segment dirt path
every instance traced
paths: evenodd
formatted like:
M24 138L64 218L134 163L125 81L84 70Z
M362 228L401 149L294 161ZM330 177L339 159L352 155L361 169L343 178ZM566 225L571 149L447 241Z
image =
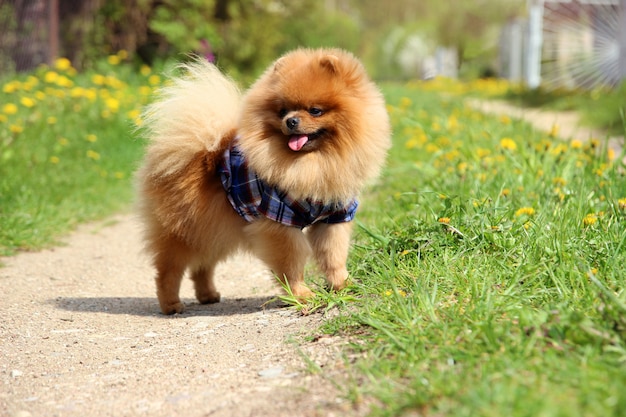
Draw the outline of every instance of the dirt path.
M468 104L481 112L507 116L519 119L524 119L530 122L536 129L548 132L552 130L553 126L558 125L558 135L565 139L578 139L582 141L586 141L592 138L603 140L607 139L606 133L600 130L585 126L580 123L580 119L577 113L573 111L567 111L563 112L551 111L539 108L527 108L519 107L504 101L492 100L466 99ZM617 152L624 146L624 137L608 137L609 147Z
M26 417L31 416L310 416L357 415L362 413L351 409L331 382L318 375L308 373L301 352L308 356L329 375L340 372L343 361L339 353L338 340L323 338L315 342L306 342L301 335L315 329L324 318L321 314L304 317L274 302L264 307L279 291L272 278L257 261L241 256L218 269L217 283L222 294L222 303L210 306L195 305L190 280L186 279L181 293L189 307L186 314L170 317L159 314L150 265L140 252L139 228L132 216L118 216L104 223L86 225L68 237L66 246L35 253L26 253L2 260L6 266L0 269L1 312L0 333L0 416Z

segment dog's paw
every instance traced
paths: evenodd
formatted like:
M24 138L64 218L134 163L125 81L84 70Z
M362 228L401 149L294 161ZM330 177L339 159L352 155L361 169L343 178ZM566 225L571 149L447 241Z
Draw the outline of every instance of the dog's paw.
M164 315L166 315L179 314L184 312L185 308L184 304L181 302L177 302L171 304L165 305L161 305L161 310Z
M202 304L210 304L219 303L221 299L221 295L218 291L213 293L206 294L200 295L198 293L197 298L201 305Z
M315 295L309 288L303 285L291 288L291 290L293 295L301 299L313 298Z

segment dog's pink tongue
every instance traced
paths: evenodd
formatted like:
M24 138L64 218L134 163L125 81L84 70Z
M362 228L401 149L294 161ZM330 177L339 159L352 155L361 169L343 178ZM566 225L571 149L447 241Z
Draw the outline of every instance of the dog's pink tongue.
M304 145L308 142L308 136L304 135L293 135L291 136L290 136L288 144L291 150L296 151L297 151L301 150Z

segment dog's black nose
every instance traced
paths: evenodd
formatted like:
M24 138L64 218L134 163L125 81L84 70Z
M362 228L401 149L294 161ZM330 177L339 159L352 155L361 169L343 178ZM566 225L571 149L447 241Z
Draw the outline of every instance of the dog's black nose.
M287 127L291 130L293 130L297 128L299 124L299 118L295 117L290 117L285 122Z

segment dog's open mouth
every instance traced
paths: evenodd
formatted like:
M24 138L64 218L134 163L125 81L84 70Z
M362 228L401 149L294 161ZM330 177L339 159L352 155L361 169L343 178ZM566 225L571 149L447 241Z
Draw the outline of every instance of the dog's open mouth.
M324 134L324 128L317 131L309 134L294 134L289 136L288 147L293 151L300 151L304 148L310 147L310 143L317 139Z

